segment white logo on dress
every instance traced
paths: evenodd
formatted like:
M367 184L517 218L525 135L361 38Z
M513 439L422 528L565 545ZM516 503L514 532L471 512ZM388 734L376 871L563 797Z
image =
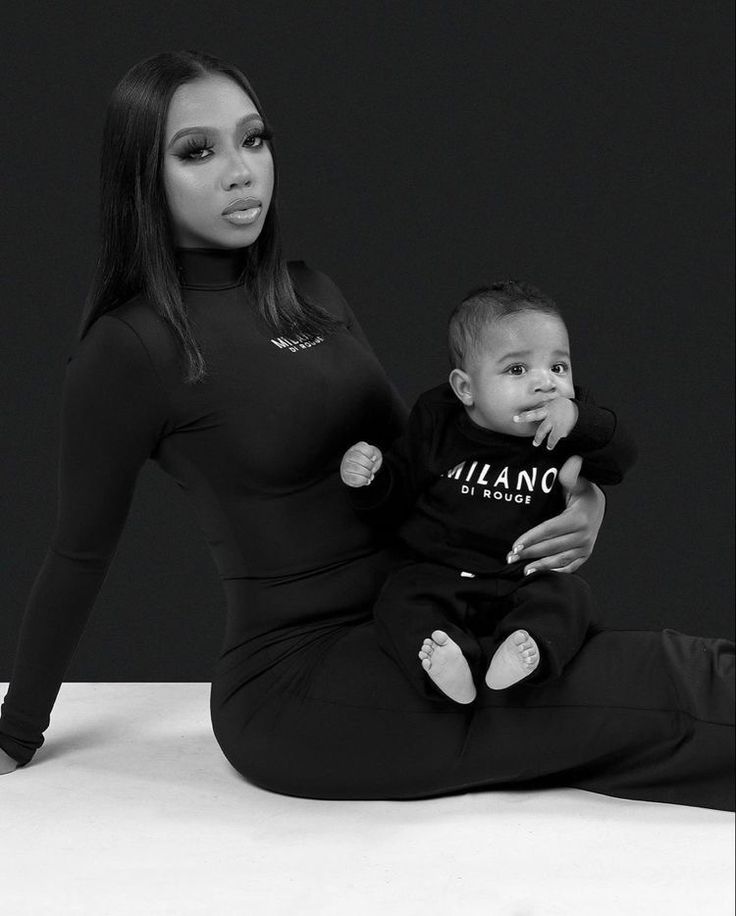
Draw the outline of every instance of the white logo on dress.
M271 343L280 349L286 349L291 352L295 352L309 348L319 344L324 341L324 337L318 335L310 336L302 334L294 338L280 337L271 339Z

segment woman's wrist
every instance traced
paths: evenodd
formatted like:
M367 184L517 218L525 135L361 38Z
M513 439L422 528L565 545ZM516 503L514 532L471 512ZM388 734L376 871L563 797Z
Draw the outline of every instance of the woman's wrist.
M3 774L14 771L19 765L17 761L0 748L0 775Z

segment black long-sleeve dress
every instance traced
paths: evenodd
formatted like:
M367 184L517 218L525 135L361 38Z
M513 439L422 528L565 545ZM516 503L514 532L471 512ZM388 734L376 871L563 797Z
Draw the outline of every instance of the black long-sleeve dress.
M242 251L192 249L179 252L184 298L209 369L208 379L194 386L184 384L173 337L141 296L97 320L68 361L63 393L57 528L25 609L11 680L0 718L0 748L24 765L41 745L58 691L117 546L140 468L149 457L171 475L191 500L222 580L228 607L226 633L211 685L211 712L214 734L229 762L255 784L281 793L320 798L414 798L479 787L566 785L629 798L733 809L733 643L664 632L606 630L592 636L558 682L510 691L482 691L471 706L439 705L418 695L376 641L370 609L391 561L375 533L354 514L338 472L341 455L358 438L386 446L405 422L406 413L339 292L330 279L298 262L290 266L296 287L344 320L345 326L319 339L278 337L263 323L242 282Z

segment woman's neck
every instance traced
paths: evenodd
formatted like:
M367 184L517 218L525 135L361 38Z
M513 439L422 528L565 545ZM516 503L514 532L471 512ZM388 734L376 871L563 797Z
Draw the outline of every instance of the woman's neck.
M247 262L247 247L231 249L225 248L182 248L176 247L175 254L181 286L203 289L222 289L240 285Z

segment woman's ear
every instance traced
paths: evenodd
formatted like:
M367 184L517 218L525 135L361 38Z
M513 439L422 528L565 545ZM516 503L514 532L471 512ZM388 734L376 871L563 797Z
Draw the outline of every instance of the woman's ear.
M449 376L449 383L455 394L466 407L472 407L474 402L471 382L469 377L465 371L456 368L452 370Z

